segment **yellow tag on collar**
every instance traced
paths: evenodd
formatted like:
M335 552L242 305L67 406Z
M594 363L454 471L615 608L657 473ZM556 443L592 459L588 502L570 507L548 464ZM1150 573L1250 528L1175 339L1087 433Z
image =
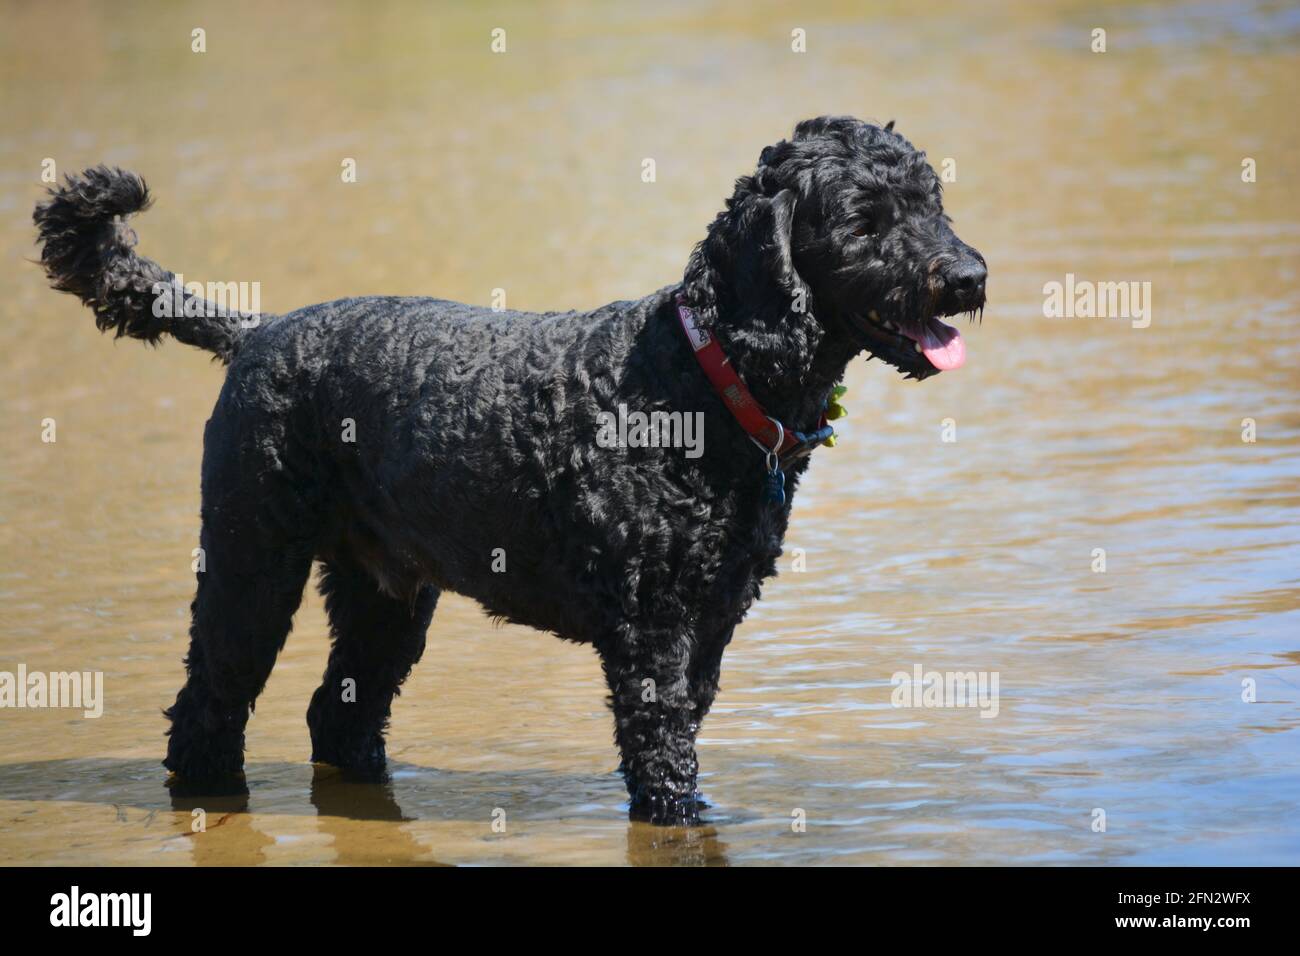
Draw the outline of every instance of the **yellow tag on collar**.
M828 421L833 421L839 419L847 414L847 409L840 403L840 399L847 393L847 387L843 385L839 385L834 387L827 401L825 416Z

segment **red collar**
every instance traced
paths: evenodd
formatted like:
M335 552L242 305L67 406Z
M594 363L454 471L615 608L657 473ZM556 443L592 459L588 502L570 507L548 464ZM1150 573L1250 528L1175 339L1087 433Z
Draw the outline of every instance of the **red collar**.
M733 368L716 338L699 325L693 312L679 296L676 301L679 319L697 360L722 400L751 439L766 452L775 452L778 458L801 457L834 434L823 413L816 432L803 433L788 427L766 413Z

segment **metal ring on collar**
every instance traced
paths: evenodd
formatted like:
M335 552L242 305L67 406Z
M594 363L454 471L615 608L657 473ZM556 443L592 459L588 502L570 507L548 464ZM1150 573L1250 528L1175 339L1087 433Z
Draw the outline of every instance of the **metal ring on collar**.
M777 428L777 438L773 447L769 449L765 446L756 438L750 436L752 442L763 451L769 455L778 455L784 441L785 434L784 427L780 421L770 416L764 416Z

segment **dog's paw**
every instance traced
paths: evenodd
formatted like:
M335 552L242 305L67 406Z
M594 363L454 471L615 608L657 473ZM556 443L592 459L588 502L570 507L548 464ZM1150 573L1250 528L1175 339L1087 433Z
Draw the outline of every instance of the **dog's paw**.
M223 738L220 734L209 737L194 736L185 739L174 733L170 738L166 756L162 762L164 767L172 773L167 785L174 790L180 788L192 793L225 794L234 792L244 784L243 736Z
M388 778L385 743L381 736L377 735L360 744L341 744L337 742L314 743L311 759L313 763L330 765L338 769L346 780L363 783L385 782Z
M189 809L200 804L195 801L217 798L247 797L249 793L246 777L243 772L210 778L202 778L172 773L165 782L174 809Z
M688 796L660 792L656 793L640 790L632 799L629 806L629 816L631 820L667 827L694 827L700 825L700 810L706 806L698 793L694 792Z

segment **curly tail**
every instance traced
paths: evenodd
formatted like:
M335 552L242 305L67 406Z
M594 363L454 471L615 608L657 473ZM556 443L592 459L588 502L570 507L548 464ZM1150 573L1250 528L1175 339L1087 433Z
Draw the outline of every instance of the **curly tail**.
M49 198L36 206L33 216L42 248L40 261L54 289L76 295L94 311L97 327L102 331L115 330L115 337L128 336L156 345L164 334L213 353L222 363L229 363L237 352L242 338L260 321L260 316L232 311L185 291L172 273L133 252L137 236L123 221L133 213L147 209L152 200L144 181L134 173L101 165L77 176L68 175L64 186L49 189Z

